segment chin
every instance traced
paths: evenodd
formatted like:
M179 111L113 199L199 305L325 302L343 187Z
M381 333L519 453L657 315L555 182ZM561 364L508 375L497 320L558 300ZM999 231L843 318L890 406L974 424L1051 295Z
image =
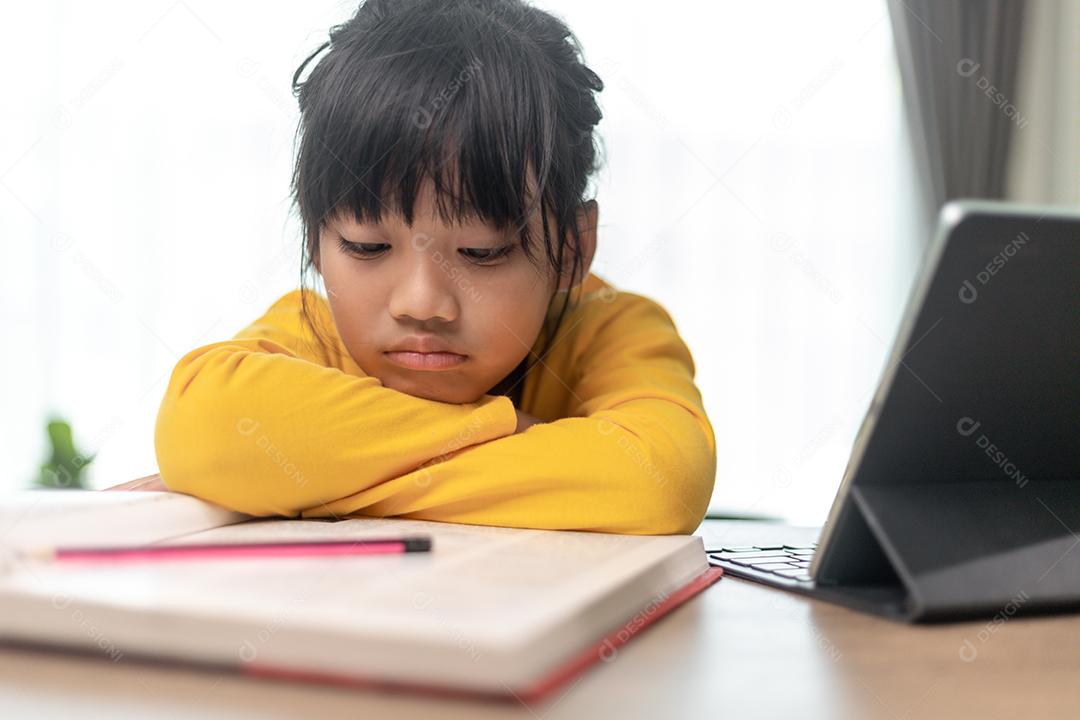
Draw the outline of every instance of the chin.
M383 380L384 386L419 398L451 404L465 404L479 401L484 393L448 387L426 387L398 378Z

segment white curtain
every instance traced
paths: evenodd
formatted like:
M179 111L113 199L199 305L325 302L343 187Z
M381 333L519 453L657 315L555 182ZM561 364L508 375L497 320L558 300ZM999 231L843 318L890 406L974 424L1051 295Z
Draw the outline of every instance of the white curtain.
M889 20L884 1L844 0L823 5L791 1L645 3L548 1L538 4L565 17L585 46L587 60L608 84L601 97L608 163L598 182L602 242L594 270L623 288L652 296L667 307L691 347L720 448L714 509L770 513L812 522L823 519L885 358L920 248ZM329 26L351 15L354 3L156 2L42 2L0 9L0 58L9 70L0 123L0 228L2 281L2 488L26 486L45 453L44 422L50 411L71 419L79 446L98 455L90 467L93 485L104 486L154 472L153 421L170 370L184 351L234 334L295 283L299 267L298 225L288 212L288 184L296 112L288 81L299 60L322 41Z
M1019 77L1020 90L1017 104L1024 114L1023 126L1015 133L1007 181L1008 194L1011 199L1030 203L1080 205L1080 84L1076 79L1080 73L1080 0L1045 0L1027 4Z

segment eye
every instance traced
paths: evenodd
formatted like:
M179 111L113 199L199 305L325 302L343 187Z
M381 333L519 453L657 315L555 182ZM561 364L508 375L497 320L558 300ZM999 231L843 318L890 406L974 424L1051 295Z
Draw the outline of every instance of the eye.
M385 243L355 243L339 237L339 247L346 253L365 259L370 259L379 256L389 249L389 245Z
M459 252L473 263L479 265L488 265L492 264L497 260L508 255L516 247L512 244L508 244L495 248L465 248L459 249Z

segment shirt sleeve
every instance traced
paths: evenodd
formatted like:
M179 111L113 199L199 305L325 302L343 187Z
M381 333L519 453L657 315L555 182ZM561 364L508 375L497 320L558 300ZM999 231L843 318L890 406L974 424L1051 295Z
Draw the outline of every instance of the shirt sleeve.
M716 467L715 438L693 379L694 364L668 313L655 302L634 294L620 293L610 307L587 313L579 333L587 342L562 381L570 393L575 410L572 416L533 426L526 431L451 452L415 470L332 503L304 512L307 517L355 513L517 527L587 530L633 534L691 534L703 519L713 490ZM594 306L602 308L603 300L593 300Z
M409 473L431 458L514 433L518 421L510 398L486 395L477 403L458 405L419 398L386 387L375 377L354 375L320 363L315 346L295 330L296 307L279 303L234 339L202 346L184 355L175 366L158 413L155 428L155 448L162 481L171 490L193 495L251 515L297 516L303 509L324 508L326 504Z

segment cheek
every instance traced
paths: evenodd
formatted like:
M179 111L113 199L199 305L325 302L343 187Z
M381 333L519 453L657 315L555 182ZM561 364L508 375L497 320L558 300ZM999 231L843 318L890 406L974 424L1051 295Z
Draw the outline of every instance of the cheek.
M539 330L548 308L552 289L545 278L540 275L536 269L526 263L524 267L514 268L512 272L501 273L499 277L488 283L485 289L483 298L475 304L474 310L481 325L487 329L490 336L506 336L515 344L530 340Z
M378 285L382 273L364 273L363 263L343 254L334 248L324 246L321 250L322 277L331 305L338 304L344 309L355 309L367 307L379 296L380 290Z
M508 309L512 307L517 310L527 310L538 305L546 305L555 286L549 277L525 258L519 256L511 266L501 270L496 270L490 279L481 277L481 281L488 280L485 284L490 294L498 297L498 301Z
M370 327L374 317L381 305L380 290L373 278L357 278L354 265L346 258L330 253L324 253L322 275L328 302L339 334L351 352L362 351L365 339L360 333L360 329Z

